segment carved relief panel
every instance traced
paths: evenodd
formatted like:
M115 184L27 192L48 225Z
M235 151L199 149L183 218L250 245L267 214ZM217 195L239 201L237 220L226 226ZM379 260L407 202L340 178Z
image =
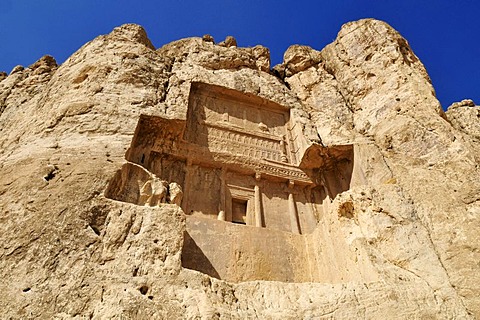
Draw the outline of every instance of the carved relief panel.
M192 165L188 168L189 176L189 182L188 190L190 190L185 198L186 202L183 206L187 214L200 215L208 215L216 218L219 212L221 187L221 169L204 167L197 165Z
M184 136L187 141L207 147L212 151L244 156L253 159L267 159L280 162L288 162L290 158L288 148L289 138L289 110L273 103L258 105L261 101L250 100L237 96L230 96L231 92L223 93L217 92L218 88L208 87L192 84L186 131Z

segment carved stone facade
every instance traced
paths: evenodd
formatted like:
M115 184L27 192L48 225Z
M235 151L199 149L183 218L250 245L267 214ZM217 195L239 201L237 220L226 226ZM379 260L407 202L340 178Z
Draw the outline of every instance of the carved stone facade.
M284 276L285 270L280 269L263 276L254 273L248 278L229 277L225 272L228 263L219 268L217 263L226 257L206 257L207 266L200 267L198 256L210 251L212 239L207 240L206 234L193 229L204 223L218 231L218 223L206 218L271 230L277 239L284 232L301 235L313 233L324 211L324 207L337 193L347 190L350 186L353 169L353 146L327 147L308 141L303 133L304 127L293 119L293 115L289 109L267 100L222 87L200 83L192 83L186 120L171 120L153 116L141 115L130 149L125 157L131 163L127 169L139 171L145 170L158 179L181 186L183 193L181 207L187 215L187 233L185 241L183 262L185 266L228 280L237 281L256 279L291 281L312 281L311 277ZM121 183L112 181L107 191L107 197L143 205L145 196L141 194L146 185L152 185L139 174L129 175L135 178ZM285 255L299 255L299 260L304 254L288 252L289 245L278 252L279 266ZM166 188L163 198L170 199L170 188ZM138 197L123 195L131 191L138 192ZM258 238L252 230L248 229L249 238ZM295 242L305 241L301 238Z

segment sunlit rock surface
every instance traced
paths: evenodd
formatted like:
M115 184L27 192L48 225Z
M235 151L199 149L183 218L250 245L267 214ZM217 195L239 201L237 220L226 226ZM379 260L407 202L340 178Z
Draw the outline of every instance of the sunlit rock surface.
M480 129L479 107L467 99L443 112L426 71L403 37L382 21L362 20L344 25L335 41L320 51L296 44L287 50L283 63L271 69L267 47L240 48L232 37L217 45L211 38L190 38L176 41L155 50L141 26L123 25L85 45L60 66L47 55L31 66L0 74L0 292L0 307L5 318L244 319L319 319L467 319L480 318ZM215 92L214 100L194 100L204 92ZM227 132L227 140L215 140L218 130ZM238 143L220 143L235 138Z

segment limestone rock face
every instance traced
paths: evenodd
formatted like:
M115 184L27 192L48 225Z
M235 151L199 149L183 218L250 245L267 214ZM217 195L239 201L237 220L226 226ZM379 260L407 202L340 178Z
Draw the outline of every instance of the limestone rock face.
M444 114L425 70L405 39L384 22L368 19L344 24L335 41L320 51L304 46L293 46L286 51L283 63L271 70L267 47L240 48L232 38L217 46L211 37L180 39L155 50L142 27L126 24L84 45L60 66L48 55L27 68L17 67L8 75L0 75L0 292L0 307L5 318L103 319L108 318L149 319L292 319L296 318L367 319L480 319L480 181L480 108L470 101L454 104ZM162 165L143 163L142 148L172 146L171 154L182 148L174 143L202 138L188 135L188 125L205 123L207 116L188 114L191 105L226 111L231 104L247 110L247 102L288 114L288 128L302 143L313 167L316 159L341 159L335 150L350 150L351 154L320 174L308 167L305 174L314 177L328 177L327 181L314 181L313 193L323 194L322 200L305 199L322 204L313 212L306 232L300 234L268 229L270 219L257 227L220 221L183 210L191 190L169 178L183 172L165 155L158 156ZM238 100L202 100L193 89L206 87L204 92L223 93ZM286 184L290 209L303 219L302 202L293 203L295 183ZM243 116L224 111L215 126L221 128ZM269 139L269 123L258 121L257 136ZM271 164L292 171L294 165L261 159L258 163ZM248 200L235 203L237 212L252 210ZM345 186L332 192L331 183L349 177ZM270 200L287 196L274 192L258 206L267 206ZM155 174L147 171L158 166L171 168ZM210 269L221 264L221 274L214 275ZM218 151L231 146L218 144L209 149ZM284 213L280 207L273 213L281 220ZM254 188L255 198L267 184ZM258 184L264 173L251 177ZM255 118L244 112L243 122ZM242 121L229 129L238 132ZM249 195L250 190L238 189L237 193ZM154 144L161 133L164 144ZM223 161L235 163L235 155ZM152 128L136 125L144 121ZM248 270L248 278L237 270ZM203 247L202 239L212 241Z
M289 77L297 73L305 70L312 66L320 63L322 59L320 52L315 50L308 46L292 45L287 50L284 55L283 65L285 69L285 76Z
M480 106L476 106L472 100L464 100L457 103L452 104L447 110L446 114L448 119L451 123L454 128L465 133L469 137L475 140L475 141L479 141L480 137Z
M1 81L7 77L8 76L6 72L2 71L1 73L0 71L0 81Z

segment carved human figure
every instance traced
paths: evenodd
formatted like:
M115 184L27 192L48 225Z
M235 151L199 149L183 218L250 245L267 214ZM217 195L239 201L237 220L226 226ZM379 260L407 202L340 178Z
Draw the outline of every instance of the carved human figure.
M178 205L176 206L181 206L181 204L183 197L183 192L181 187L178 183L174 182L173 182L171 183L170 183L168 188L169 190L168 199L167 199L169 203L174 204Z
M140 189L140 194L138 202L139 205L146 205L148 204L148 200L151 196L152 193L151 182L150 180L147 180Z
M139 204L147 206L157 206L161 203L165 203L167 194L167 182L160 180L156 175L152 175L150 179L146 181L142 187L141 186L140 193Z

